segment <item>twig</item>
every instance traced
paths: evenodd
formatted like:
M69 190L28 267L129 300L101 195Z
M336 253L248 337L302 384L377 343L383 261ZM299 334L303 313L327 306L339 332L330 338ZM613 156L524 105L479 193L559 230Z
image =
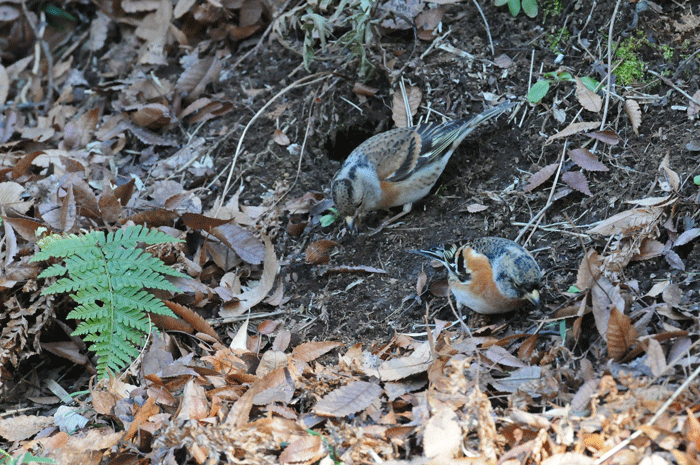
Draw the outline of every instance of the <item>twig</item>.
M657 77L663 81L663 82L677 91L694 103L700 106L700 102L675 85L672 81L665 77L651 70L646 70L651 74Z
M486 18L477 0L473 0L473 2L477 8L484 22L489 42L492 55L493 56L495 56L495 51L492 39L490 32L490 29Z
M524 228L522 228L515 240L515 242L519 242L522 237L527 231L527 229L536 222L530 235L522 245L526 245L537 228L545 212L553 205L552 198L557 185L565 156L567 144L565 141L559 164L552 187L550 191L550 194L546 204L528 223Z
M603 130L605 125L608 112L611 89L612 65L612 44L613 30L615 21L621 0L617 0L610 22L608 38L608 62L607 85L607 89L604 110L601 123L600 130Z
M700 366L695 369L695 370L676 390L666 402L662 406L650 420L645 423L646 426L651 426L668 408L675 400L691 383L700 373ZM629 437L611 449L595 461L595 465L601 464L607 460L629 444L638 437L643 434L642 430L637 430Z
M287 86L270 99L250 120L244 129L240 137L231 165L225 186L220 197L216 200L215 205L217 213L223 204L223 200L229 192L232 177L235 170L237 160L241 152L243 141L248 130L254 121L258 119L270 105L280 97L289 91L297 87L304 85L310 85L321 81L333 72L324 71L302 78ZM225 135L222 139L226 140L235 128Z

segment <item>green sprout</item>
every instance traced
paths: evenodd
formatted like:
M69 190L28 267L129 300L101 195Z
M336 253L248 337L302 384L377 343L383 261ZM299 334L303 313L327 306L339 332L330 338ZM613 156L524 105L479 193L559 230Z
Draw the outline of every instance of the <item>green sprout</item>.
M517 16L520 12L521 8L528 17L533 18L537 16L538 12L538 7L537 0L494 0L494 4L497 6L502 6L507 4L509 9L512 16Z
M329 208L330 213L323 215L320 219L320 223L322 227L326 227L331 225L339 216L337 209L333 207Z

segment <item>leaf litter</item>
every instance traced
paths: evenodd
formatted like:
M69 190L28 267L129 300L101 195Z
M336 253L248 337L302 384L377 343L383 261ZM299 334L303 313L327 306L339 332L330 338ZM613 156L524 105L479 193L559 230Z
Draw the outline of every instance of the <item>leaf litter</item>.
M219 171L205 140L226 134L232 128L210 127L207 134L173 138L178 126L217 122L240 106L217 92L229 49L187 48L195 36L206 43L244 40L262 29L281 5L257 1L213 3L123 1L96 11L85 33L87 49L103 59L92 75L76 67L72 53L57 54L51 63L40 49L22 46L17 30L39 19L13 2L3 3L3 18L13 21L12 33L3 32L3 53L14 54L11 66L0 65L0 139L4 179L0 186L4 246L0 284L4 299L0 335L0 374L10 393L14 372L38 354L49 352L86 368L76 385L86 384L95 367L82 341L45 342L62 330L55 312L66 304L39 294L38 267L27 262L43 229L72 232L97 228L113 229L132 222L147 224L188 240L186 244L158 248L153 254L195 278L183 286L184 296L162 295L179 321L153 321L161 330L127 374L89 383L89 397L78 395L70 413L89 426L66 426L59 417L30 415L18 411L0 419L2 446L13 454L42 453L63 464L140 461L176 463L183 454L198 463L312 463L329 457L346 463L409 462L407 455L441 463L462 462L467 451L473 462L590 463L637 430L636 444L616 457L629 463L658 459L663 451L680 463L696 463L700 425L694 413L698 384L679 392L667 411L661 403L698 362L691 323L697 316L697 297L676 274L645 289L625 275L629 264L663 256L675 270L684 270L688 255L681 250L696 243L699 235L681 189L690 173L674 171L667 153L648 192L658 187L664 195L629 200L635 207L607 215L584 231L606 245L586 251L567 301L552 315L571 326L551 322L532 333L502 335L499 328L484 326L469 337L437 320L419 336L397 332L388 343L358 343L349 347L333 340L309 342L295 340L297 330L280 318L250 326L250 311L263 302L276 308L288 299L280 269L289 263L273 247L287 211L300 216L302 238L329 205L323 193L309 192L294 200L285 198L290 181L279 180L256 205L239 201L240 191L219 209L205 210L197 187ZM548 145L569 137L581 146L565 152L581 172L564 165L560 180L590 198L601 194L599 177L618 165L609 149L628 137L614 125L601 132L601 121L575 121L546 140ZM318 237L307 242L306 260L322 273L387 273L383 268L348 263L328 250L345 245ZM395 92L393 109L396 126L406 125L430 94L410 85L405 96ZM437 39L446 10L410 3L423 42ZM576 102L588 112L601 113L601 96L576 78ZM623 106L636 137L647 130L638 99L626 98ZM556 173L559 163L543 164L523 192L534 195ZM152 72L154 65L173 65L173 51L181 47L189 51L178 58L184 72L165 78ZM57 409L64 396L27 389L25 400ZM603 341L588 346L599 366L573 352L569 343L588 345L591 332ZM287 147L299 134L277 128L267 134L273 143ZM358 83L354 93L369 101L381 90ZM696 29L693 16L683 15L677 32ZM37 41L51 45L60 35L49 27ZM440 286L421 275L416 293ZM214 328L242 320L226 338ZM471 202L467 212L481 215L489 206ZM404 18L384 19L384 27L400 29ZM7 106L23 91L33 102ZM263 92L259 86L242 91L252 101ZM129 38L111 47L115 28ZM516 62L500 57L499 67L508 70ZM687 117L696 117L697 106L689 100ZM277 107L275 120L291 107L286 103ZM26 110L45 103L47 114ZM587 144L597 141L609 148L596 150ZM36 371L27 385L39 384ZM98 94L107 102L85 97Z

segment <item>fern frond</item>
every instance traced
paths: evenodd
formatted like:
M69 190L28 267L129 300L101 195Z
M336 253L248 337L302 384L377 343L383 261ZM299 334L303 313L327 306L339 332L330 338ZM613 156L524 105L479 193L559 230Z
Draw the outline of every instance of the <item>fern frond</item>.
M145 289L158 289L178 293L178 288L166 280L164 276L187 277L138 247L140 243L153 244L181 241L157 230L152 230L139 226L132 226L106 234L96 230L81 236L48 236L39 241L40 250L31 261L63 258L63 264L54 264L39 276L44 277L64 276L42 291L43 295L69 292L73 292L70 297L79 304L67 317L81 321L72 335L84 336L84 340L92 343L91 349L98 355L98 373L106 377L109 370L117 373L139 354L139 347L152 327L147 313L174 316L168 307Z

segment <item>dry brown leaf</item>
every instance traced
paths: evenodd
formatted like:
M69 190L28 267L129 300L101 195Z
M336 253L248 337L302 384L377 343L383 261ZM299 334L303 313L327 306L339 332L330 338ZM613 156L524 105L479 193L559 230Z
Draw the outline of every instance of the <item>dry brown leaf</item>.
M580 291L584 291L592 287L594 282L601 274L601 269L600 269L602 261L599 257L597 251L593 250L589 250L581 262L578 269L576 282L576 286Z
M608 353L611 358L616 361L620 361L628 352L634 343L639 339L636 331L632 325L629 317L623 314L614 305L611 310L607 330L605 337L607 343Z
M218 81L221 66L219 60L214 56L208 56L185 68L177 81L175 87L175 92L181 92L188 95L188 100L195 100L204 90L207 85Z
M418 276L416 284L416 295L420 296L423 292L427 283L427 276L425 272L421 271Z
M625 302L621 295L619 285L614 285L604 276L600 276L591 288L591 298L592 310L596 327L600 335L605 336L607 330L608 330L611 307L616 307L624 310L625 306Z
M471 213L475 213L483 211L489 208L487 206L480 204L471 204L466 207L467 212Z
M585 109L592 112L599 112L602 107L602 98L597 94L586 87L584 83L577 77L575 77L576 85L576 95L579 102L582 106Z
M262 242L257 237L247 230L230 221L212 229L210 233L233 250L245 261L251 264L260 264L266 255L266 249Z
M561 179L566 184L573 189L582 193L589 196L593 195L589 189L588 182L585 176L579 171L569 171L562 174Z
M282 352L273 350L266 350L263 354L256 370L255 375L261 378L275 370L286 367L288 362L288 359L286 354Z
M674 247L681 246L693 241L700 236L700 228L692 228L685 231L677 238L673 245Z
M620 140L619 136L616 132L612 131L595 131L588 133L584 134L589 137L600 141L608 145L614 146L618 144Z
M694 415L693 411L689 408L685 410L688 416L687 424L688 426L687 439L692 442L694 442L697 450L700 450L700 422Z
M640 230L659 220L659 219L665 208L658 206L647 206L649 207L638 208L627 210L617 214L603 221L598 225L588 230L589 234L615 235L620 234L630 234Z
M167 106L159 103L153 103L141 106L138 110L131 115L132 121L136 124L142 127L146 127L150 129L160 129L171 124L176 122L177 118L175 117Z
M408 113L406 109L403 96L401 90L397 89L394 93L393 97L392 114L392 118L395 123L397 128L407 127L409 123ZM411 117L415 114L420 105L422 98L422 92L418 87L412 86L408 86L406 90L407 99L409 104Z
M8 418L0 419L0 436L11 442L23 441L33 436L43 429L54 425L54 418L49 416L19 415Z
M193 420L200 421L208 416L209 409L209 405L204 388L194 379L190 379L185 385L183 392L179 410L176 419L181 421L188 420Z
M277 144L281 146L286 146L290 145L291 142L289 138L282 130L278 129L277 128L274 132L273 137L273 141Z
M547 139L546 144L550 143L554 140L562 138L585 131L593 129L600 127L601 122L599 121L597 122L585 122L573 123L568 126L561 131L551 136Z
M366 97L374 96L380 90L378 89L359 82L355 82L353 89L353 92L359 96Z
M647 357L644 363L649 367L653 375L657 377L661 376L669 368L667 364L665 355L660 343L656 339L652 338L647 341L648 343L646 350Z
M328 263L330 259L329 251L338 245L338 243L327 239L321 239L308 245L305 251L305 254L307 262L315 265Z
M89 51L95 52L103 48L104 45L107 38L108 28L111 19L105 13L98 9L95 16L90 23L90 35L87 44Z
M668 192L672 190L675 192L678 192L680 185L680 178L678 174L670 168L669 162L670 150L669 150L658 168L664 172L667 182L668 186L664 189L663 181L661 186L664 191Z
M586 148L579 148L568 151L569 158L583 169L590 171L607 171L609 170L605 165L598 161L597 157Z
M632 258L632 260L639 261L651 259L660 256L664 253L665 248L664 244L656 240L647 238L643 240L643 241L639 249L639 253L635 254Z
M695 101L690 100L688 105L687 112L689 119L694 120L696 116L700 113L700 106L694 102ZM692 96L694 100L700 102L700 90L697 90Z
M405 378L414 374L425 372L429 368L432 363L432 356L428 342L425 342L417 347L413 353L409 356L393 358L382 362L378 368L381 380L384 381L394 381Z
M633 130L638 137L639 135L639 128L641 124L642 118L641 108L636 100L630 99L625 100L625 110L629 118L632 125Z
M456 413L449 408L443 407L431 416L425 425L423 437L423 447L425 456L431 458L444 459L449 459L455 456L461 450L462 442L462 431Z
M342 417L362 411L378 400L383 391L379 384L363 381L354 381L329 393L320 400L314 408L314 413L323 416L329 416Z
M343 343L337 342L327 341L325 342L310 342L301 344L294 348L292 352L292 358L296 361L308 362L312 361L334 349L343 345Z
M417 29L417 34L420 39L426 41L434 40L435 36L433 31L438 27L441 22L445 12L445 7L438 7L436 8L432 8L422 11L415 19L415 25Z
M67 188L66 196L63 199L60 214L60 229L65 232L70 232L73 228L75 224L77 216L77 211L74 193L74 185L70 184Z
M672 432L656 426L644 424L646 425L640 425L640 430L650 439L663 449L668 450L674 450L678 448L681 442L680 436ZM649 463L661 463L665 462L665 459L658 455L658 460L652 459Z
M494 61L494 64L500 68L505 69L510 68L508 67L513 66L514 62L509 56L505 54L500 54L502 55L497 56Z
M533 190L538 187L550 178L556 171L559 164L555 163L546 166L531 176L528 183L523 190L525 192L529 192Z
M230 317L239 315L261 302L272 289L274 286L275 279L279 271L279 263L276 257L273 245L267 236L263 236L265 255L263 266L263 272L257 286L234 297L239 300L233 306L220 309L219 313L221 317Z
M600 379L592 379L585 382L578 390L571 401L571 411L576 415L580 415L588 409L588 406L593 396L598 390Z
M327 453L323 440L320 436L314 435L310 435L296 440L290 443L282 452L279 457L279 461L280 465L310 465L322 459Z
M21 196L25 189L23 186L15 182L4 182L0 183L0 207L6 208L10 208L21 214L25 214L34 203L31 201L22 201Z

